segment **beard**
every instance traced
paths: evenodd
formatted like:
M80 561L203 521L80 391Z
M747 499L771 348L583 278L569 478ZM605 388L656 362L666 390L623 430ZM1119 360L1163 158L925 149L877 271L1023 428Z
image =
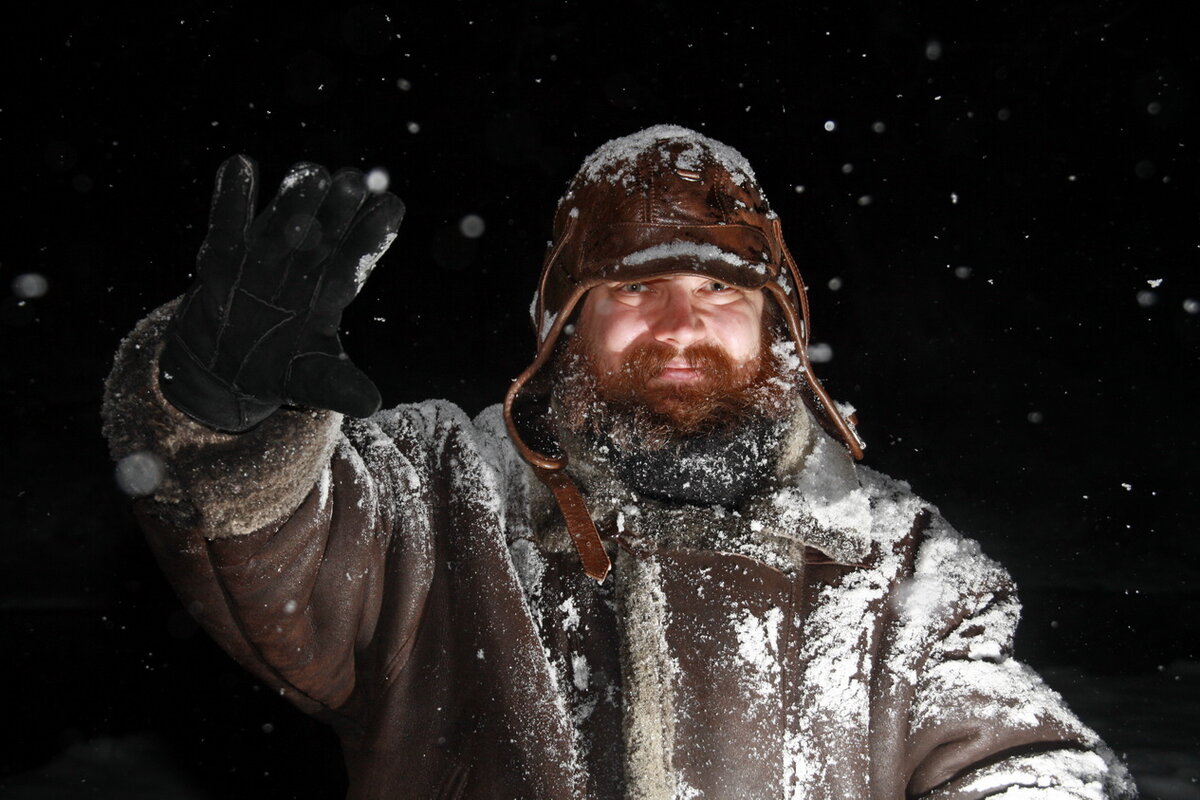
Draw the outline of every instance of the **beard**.
M657 341L632 346L624 355L622 368L612 372L602 370L585 337L576 333L565 343L555 359L553 393L556 424L588 441L591 450L611 467L627 486L647 496L699 505L736 505L741 498L770 480L787 428L800 400L796 374L788 374L772 347L773 326L765 325L758 358L738 366L721 347L713 344L695 344L681 353L700 378L683 384L657 381L665 365L678 356L675 347Z

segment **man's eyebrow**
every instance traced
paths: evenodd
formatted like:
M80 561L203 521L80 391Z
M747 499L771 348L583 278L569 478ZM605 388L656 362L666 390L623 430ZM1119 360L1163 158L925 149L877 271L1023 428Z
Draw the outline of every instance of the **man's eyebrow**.
M616 280L607 282L607 286L616 287L634 284L654 284L667 282L678 275L669 275L667 276L651 276L643 278L634 278L623 280Z

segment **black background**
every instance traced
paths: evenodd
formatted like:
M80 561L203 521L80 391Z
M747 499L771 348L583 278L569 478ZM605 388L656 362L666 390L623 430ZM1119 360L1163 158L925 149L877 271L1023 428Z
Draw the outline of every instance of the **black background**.
M343 339L354 360L378 382L387 404L446 396L473 413L496 401L533 353L527 312L556 200L583 156L608 139L663 121L689 126L738 147L753 163L809 285L816 340L832 346L833 359L817 368L831 394L857 406L871 466L907 480L1016 575L1027 605L1018 652L1037 666L1076 665L1096 673L1138 673L1196 655L1200 546L1193 535L1200 296L1197 173L1197 62L1191 26L1164 5L1129 2L733 5L706 10L688 2L591 9L573 1L478 8L457 4L242 8L226 2L131 13L40 4L3 29L0 149L4 173L0 250L4 474L0 511L0 631L10 694L0 774L30 770L76 741L148 731L194 783L227 796L337 796L342 775L331 734L262 691L198 632L158 574L113 479L97 417L101 385L118 342L140 316L186 288L217 164L235 151L254 155L264 171L264 196L294 160L383 169L409 209L400 236L345 319ZM23 300L8 285L24 272L46 276L48 292ZM486 221L482 237L464 238L458 224L469 213Z

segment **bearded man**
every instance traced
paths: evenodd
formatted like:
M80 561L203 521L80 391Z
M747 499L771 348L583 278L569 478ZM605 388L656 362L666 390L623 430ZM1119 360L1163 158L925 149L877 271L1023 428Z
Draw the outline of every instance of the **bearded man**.
M587 159L561 202L533 307L537 354L499 405L472 419L441 400L382 411L375 386L347 360L336 335L341 314L393 237L404 208L392 195L370 194L360 173L296 165L266 212L254 219L257 169L241 156L221 166L195 284L183 298L151 314L122 345L105 395L105 426L115 458L161 462L163 480L135 506L157 557L191 612L234 658L296 705L335 726L344 748L352 798L832 798L1123 797L1133 788L1121 764L1010 651L1018 608L1008 575L902 484L854 464L864 450L848 411L828 398L807 358L808 312L803 281L748 163L733 149L685 128L660 125L604 145Z

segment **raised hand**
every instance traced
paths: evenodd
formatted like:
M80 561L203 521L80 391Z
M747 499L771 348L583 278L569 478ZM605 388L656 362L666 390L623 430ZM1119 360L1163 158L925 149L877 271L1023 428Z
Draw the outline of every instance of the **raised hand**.
M239 154L223 163L217 173L207 236L198 253L196 278L172 319L160 363L160 385L166 398L180 410L211 427L233 432L248 430L284 404L335 410L359 418L378 411L381 397L373 382L349 361L337 336L342 312L357 294L376 263L394 239L404 213L403 203L391 193L371 193L361 172L346 168L331 176L321 165L302 163L292 166L267 210L254 218L259 173L253 160Z

